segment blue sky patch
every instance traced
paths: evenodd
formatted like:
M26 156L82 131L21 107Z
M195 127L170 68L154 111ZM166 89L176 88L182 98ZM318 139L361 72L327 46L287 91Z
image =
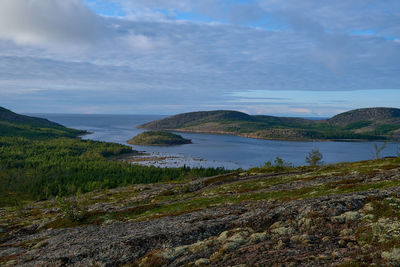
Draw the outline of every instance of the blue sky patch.
M126 15L122 8L117 4L112 2L107 1L89 0L84 0L84 2L89 8L95 12L100 15L116 17L122 17Z

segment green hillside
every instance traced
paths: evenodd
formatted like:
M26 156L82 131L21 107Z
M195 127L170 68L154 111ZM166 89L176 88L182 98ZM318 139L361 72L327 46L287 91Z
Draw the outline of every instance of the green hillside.
M63 137L75 137L86 133L86 131L71 129L45 119L33 117L17 114L7 109L0 107L0 136L10 136L17 137L38 138Z
M87 132L67 128L63 126L45 119L31 117L17 114L3 108L0 111L0 207L7 205L18 205L28 200L48 199L57 196L66 196L89 192L94 190L112 188L134 184L176 180L188 177L200 177L214 175L228 172L223 169L189 168L185 167L179 168L159 168L135 165L125 162L115 160L115 158L137 153L131 147L119 144L86 140L82 140L76 136Z
M293 140L377 140L400 139L400 110L392 108L370 108L351 111L337 115L327 120L311 120L299 118L268 116L252 116L241 112L233 111L205 111L180 114L141 125L139 128L153 130L174 130L184 132L231 134L247 137L266 139Z

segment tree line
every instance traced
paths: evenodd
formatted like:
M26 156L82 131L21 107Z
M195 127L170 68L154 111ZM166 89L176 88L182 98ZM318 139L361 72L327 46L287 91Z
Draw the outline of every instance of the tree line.
M124 154L132 151L130 147L119 144L69 138L58 138L43 140L34 140L21 137L0 137L0 206L11 205L16 201L27 200L42 200L57 196L65 196L89 192L95 190L112 188L141 183L147 183L164 182L189 178L212 176L229 172L222 168L191 168L187 167L173 168L161 168L136 165L121 161L109 160L108 157Z

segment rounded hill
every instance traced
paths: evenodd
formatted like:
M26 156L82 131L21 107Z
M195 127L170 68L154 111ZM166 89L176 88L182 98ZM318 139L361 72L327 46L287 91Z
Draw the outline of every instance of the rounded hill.
M329 119L323 120L312 120L303 118L283 117L259 115L249 115L241 112L225 110L207 111L193 112L180 114L151 122L138 126L140 128L150 130L163 130L185 132L220 134L231 134L246 137L279 140L400 140L400 109L392 108L375 107L353 110L339 114Z
M175 145L190 144L191 140L183 138L182 136L165 131L148 131L139 134L126 142L130 143L128 144L136 145L140 145L161 146L170 146Z
M138 128L145 129L155 130L162 129L164 130L173 129L212 122L218 122L225 121L223 122L234 121L251 121L256 120L251 116L241 112L236 111L224 110L218 110L214 111L202 111L185 113L176 115L163 119L147 123L139 126Z
M366 121L373 122L385 122L383 121L389 122L400 121L400 109L394 108L382 108L376 107L378 108L369 108L359 109L353 110L339 114L329 119L329 123L336 125L344 126L350 124Z

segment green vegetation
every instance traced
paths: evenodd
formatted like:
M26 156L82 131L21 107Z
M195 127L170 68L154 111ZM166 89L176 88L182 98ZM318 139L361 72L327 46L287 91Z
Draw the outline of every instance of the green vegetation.
M176 134L165 131L148 131L139 134L133 138L129 140L128 141L129 144L138 145L148 145L167 146L176 145L187 144L191 143L191 140L187 139L185 139L181 136Z
M80 222L84 221L87 216L87 210L83 208L83 206L79 203L75 203L67 200L63 197L59 197L57 196L58 205L60 209L64 214L64 218L65 218L71 222Z
M49 251L48 244L53 248L64 243L65 237L58 239L59 229L87 225L96 225L96 227L82 228L78 231L67 231L77 244L89 244L91 251L97 251L99 242L87 243L88 235L93 236L93 230L117 236L126 233L125 226L132 228L135 222L156 219L157 226L147 228L150 237L157 237L156 231L171 226L173 222L182 222L181 218L171 217L183 214L186 225L177 223L178 228L183 227L182 234L195 229L200 232L209 232L212 236L187 246L187 240L168 250L159 253L154 249L142 257L149 266L172 263L162 258L148 258L151 253L168 257L173 253L183 258L182 247L189 256L219 255L225 257L227 244L237 244L258 254L263 247L272 248L277 254L286 251L306 247L305 258L310 258L313 264L317 258L310 253L316 247L320 265L329 264L333 260L346 266L356 266L360 264L376 262L382 265L400 262L399 221L400 216L399 179L400 157L387 158L361 162L321 165L322 155L317 149L310 152L306 159L310 166L295 167L279 157L259 168L229 172L223 169L159 168L134 165L117 160L134 153L130 147L118 144L83 140L68 137L76 133L60 126L50 124L45 127L49 132L58 129L66 132L50 137L35 132L39 124L33 123L24 131L19 131L16 136L0 136L0 237L3 254L0 258L0 264L13 265L36 259L25 256ZM345 259L329 258L333 252L348 253ZM384 148L385 144L381 146L375 145L377 156ZM362 129L366 124L360 123L349 128ZM172 240L168 233L160 239ZM113 244L120 244L120 239L116 238ZM331 127L321 123L321 129ZM58 255L64 255L61 250L56 250ZM140 225L152 225L150 221ZM186 222L197 224L195 228ZM231 224L228 229L220 229ZM244 117L236 113L237 118ZM79 254L69 253L74 257Z
M373 144L374 148L375 155L375 159L380 159L381 157L381 152L386 148L387 144L387 142L385 142L381 145L379 145L376 143Z
M400 199L397 197L388 197L384 199L375 198L365 206L364 210L366 214L360 226L355 230L355 236L359 244L366 248L366 252L365 255L369 255L361 259L365 262L371 262L373 256L381 258L387 262L395 261L393 262L397 264L384 264L388 266L398 266L398 261L400 249L399 235L398 228L399 230L400 208Z
M192 132L205 132L227 134L232 134L254 138L271 139L298 140L357 140L361 139L366 140L378 140L395 139L399 137L393 134L400 129L400 110L387 108L372 108L356 110L340 114L330 119L317 121L298 118L294 118L267 116L251 116L247 114L235 111L207 111L186 113L177 115L164 119L148 123L140 126L140 128L154 130L174 130Z
M296 169L291 162L286 161L279 157L276 157L273 163L270 161L265 162L264 166L260 167L255 167L248 170L251 173L269 173L287 171L293 170Z
M305 167L290 168L290 172L278 172L257 176L249 176L251 171L202 179L202 185L193 191L187 190L187 183L181 183L167 184L174 187L159 188L158 193L154 194L154 184L145 189L141 189L136 186L131 186L114 191L106 190L96 191L79 196L67 201L63 198L59 198L56 204L60 209L63 216L57 218L46 227L54 228L73 227L78 225L97 224L110 220L145 220L167 216L176 215L214 206L236 203L275 200L283 202L301 199L382 189L400 186L400 180L385 180L377 181L368 178L377 171L394 169L398 168L400 162L397 158L371 161L330 165L315 168ZM123 210L107 211L86 211L88 206L94 203L121 203L122 207L130 207ZM389 217L393 213L390 208L384 207L375 209ZM141 194L146 196L146 191L153 192L146 198L134 198L134 196ZM238 177L248 177L248 180L240 181ZM354 176L354 172L360 175Z
M106 157L132 152L130 147L112 143L89 141L70 138L57 138L45 140L33 140L25 138L11 137L0 137L0 194L5 197L0 198L0 206L13 204L15 200L38 200L56 196L66 196L78 193L83 193L99 189L112 188L133 184L162 182L189 178L209 176L228 172L223 169L212 169L196 168L192 169L187 167L177 168L159 168L134 165L124 162L108 160Z
M382 125L378 125L374 131L373 132L374 134L379 135L384 135L389 134L395 130L400 129L400 127L399 125L383 124Z
M322 165L322 160L323 156L318 149L314 149L310 152L309 152L306 158L306 163L310 165L311 166L317 166Z
M353 179L349 180L345 179L332 182L321 185L305 186L298 189L269 191L267 190L274 186L289 184L295 181L301 182L311 181L319 177L312 172L302 176L294 174L290 174L258 181L235 182L233 177L224 184L220 185L216 184L214 188L194 194L193 193L172 195L168 198L168 202L175 201L165 205L161 205L165 198L157 198L153 201L152 205L147 207L144 211L129 217L138 219L151 218L155 216L159 217L165 215L177 214L224 203L238 203L248 201L256 201L272 199L283 201L288 201L296 199L312 198L322 196L380 189L382 189L400 185L400 181L392 181L370 182L366 183L361 180Z
M21 115L12 112L4 108L0 107L0 136L26 137L27 138L41 139L61 137L74 137L88 133L84 131L67 128L54 122L51 122L45 119L38 118Z
M131 148L120 144L82 140L75 137L86 132L67 128L63 126L44 119L30 117L17 114L0 107L0 206L23 206L23 201L48 199L56 196L60 197L89 192L95 190L113 188L134 184L162 182L215 175L229 172L221 168L192 168L185 167L179 168L159 168L134 165L119 161L110 160L111 157L133 152Z
M369 121L358 121L360 122L351 123L346 126L345 129L350 130L359 129L370 126L371 124L371 122Z
M291 240L293 236L316 236L329 237L328 252L333 248L342 248L345 244L340 239L356 242L359 247L351 252L360 255L370 255L376 247L379 253L375 253L378 257L387 258L394 247L399 247L399 234L400 202L396 188L400 186L400 182L396 177L400 164L400 158L388 158L370 161L313 166L294 167L279 157L273 163L269 162L262 168L223 174L211 177L187 180L173 181L166 177L165 183L145 184L137 184L111 189L107 187L70 197L58 197L43 201L19 203L13 207L1 207L0 212L0 239L5 240L25 231L34 231L34 239L24 240L18 239L10 245L19 247L28 246L33 249L47 245L47 233L54 233L50 229L59 229L89 225L96 225L95 229L102 227L109 229L117 229L125 222L130 224L147 220L146 225L152 224L151 220L157 219L155 223L165 221L168 228L174 216L186 214L185 219L190 222L201 220L202 225L215 225L214 221L243 214L253 219L244 222L242 226L254 228L267 226L261 230L267 235L270 228L273 237L271 221L279 206L291 208L287 213L273 220L287 230L286 223L290 220L296 232L287 235ZM77 152L83 145L79 142L72 151L63 150L57 142L76 142L77 139L54 139L52 145L64 154L80 154L79 160L93 166L88 160L95 157L103 159L94 161L97 163L103 161L112 164L122 164L104 159L102 154L112 155L120 153L125 146L103 143L90 144L84 153ZM266 216L261 207L266 207L265 212L271 207L274 212ZM309 203L321 203L322 209L317 210ZM299 219L288 219L287 215L292 213ZM123 175L115 177L124 176L126 167L118 167ZM344 207L350 212L336 214L336 210L343 211ZM196 217L188 213L201 210ZM332 203L332 210L327 208L325 203ZM347 213L357 219L347 220ZM366 192L361 194L353 194L355 201L350 197L351 193ZM93 156L87 157L82 154L93 152ZM38 141L36 147L41 147L44 141ZM361 205L364 198L369 207ZM253 213L259 213L259 217L251 217ZM387 192L376 192L383 189L388 189ZM345 218L342 223L336 217ZM311 201L296 201L307 198ZM9 262L8 258L3 258L3 262ZM368 250L366 253L356 249ZM298 216L297 210L304 216ZM293 240L290 245L297 245ZM150 169L143 168L144 173ZM54 244L53 238L48 242ZM98 147L97 152L91 149ZM67 161L74 158L68 156ZM364 258L356 258L363 262Z

